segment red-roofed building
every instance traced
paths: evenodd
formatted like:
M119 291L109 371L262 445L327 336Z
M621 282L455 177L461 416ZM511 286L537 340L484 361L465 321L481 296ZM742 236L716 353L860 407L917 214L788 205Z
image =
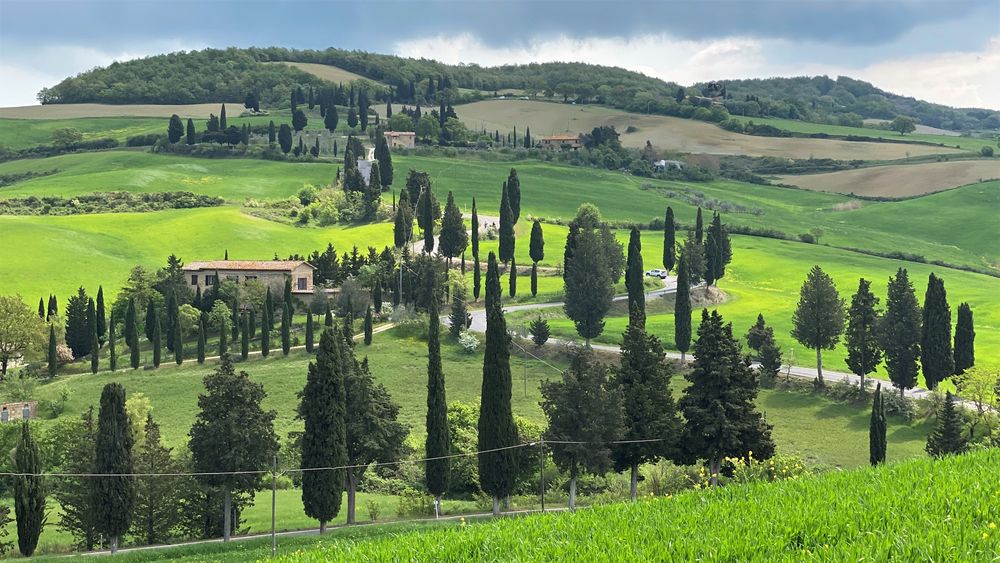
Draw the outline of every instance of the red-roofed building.
M543 137L541 140L541 145L543 148L556 149L571 149L576 150L582 146L581 140L579 134L562 134Z
M213 261L191 262L183 267L192 292L199 288L204 292L212 286L225 281L233 281L239 283L256 280L276 288L283 287L286 278L292 278L292 292L298 294L313 293L313 273L315 267L303 260L282 261L254 261L232 260L217 260Z

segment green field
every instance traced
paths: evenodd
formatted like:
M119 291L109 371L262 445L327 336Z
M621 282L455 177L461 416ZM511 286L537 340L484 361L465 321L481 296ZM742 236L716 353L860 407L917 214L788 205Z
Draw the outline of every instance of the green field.
M313 550L284 555L283 561L510 560L604 560L612 552L616 561L648 561L662 559L666 553L679 560L857 561L862 560L992 560L1000 549L1000 534L996 529L1000 514L1000 482L994 477L1000 454L995 449L939 461L923 460L775 483L759 483L683 493L672 498L644 501L637 504L615 504L569 514L533 516L355 541L335 541Z

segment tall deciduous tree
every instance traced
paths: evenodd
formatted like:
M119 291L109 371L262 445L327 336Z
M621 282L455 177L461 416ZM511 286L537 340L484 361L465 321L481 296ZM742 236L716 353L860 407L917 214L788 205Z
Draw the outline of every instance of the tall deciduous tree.
M435 514L439 515L441 495L448 489L450 470L450 460L444 458L451 453L450 448L449 430L447 422L447 406L445 384L440 351L440 324L436 299L432 299L428 314L429 322L428 337L427 400L425 456L428 460L425 465L425 481L428 492L435 497Z
M625 427L622 408L622 390L608 381L608 368L597 361L591 349L582 349L572 359L570 369L564 372L561 380L554 382L545 381L541 385L542 400L541 405L548 421L548 426L544 434L544 440L552 442L552 457L557 466L569 475L569 509L575 510L576 484L578 476L585 473L602 476L612 468L613 441L621 439Z
M667 272L673 271L676 260L676 225L672 208L668 206L665 214L664 231L663 256L662 263Z
M478 425L478 441L479 459L480 486L483 491L493 497L493 513L498 516L500 499L510 495L514 490L517 456L512 448L518 443L517 429L513 419L511 404L512 385L509 356L510 336L508 335L501 305L501 289L496 255L491 252L488 257L486 281L486 302L487 322L480 410Z
M629 318L629 323L645 326L645 307L644 274L641 250L641 236L638 228L633 226L630 233L625 270L625 284L627 289Z
M334 329L326 328L321 334L316 360L308 365L307 383L299 395L298 416L304 421L305 429L301 441L302 495L306 515L320 521L320 533L325 531L326 524L338 515L342 502L345 474L345 469L324 469L344 466L347 462L345 367L343 346Z
M912 285L908 278L907 270L899 268L895 277L889 278L885 313L882 318L880 330L881 344L885 357L887 371L890 379L899 390L901 398L906 389L911 389L916 386L919 366L921 327L921 311Z
M262 472L270 467L278 446L273 427L276 411L264 411L261 405L266 394L261 383L252 382L245 371L236 372L230 357L223 354L219 367L204 378L205 392L198 397L199 412L189 434L189 445L192 455L192 468L203 485L221 490L223 498L223 539L228 542L231 533L233 493L252 495L260 486Z
M975 365L974 343L975 339L975 333L973 321L973 313L968 303L964 302L959 305L957 312L957 320L955 329L954 344L954 365L956 374L961 374Z
M8 367L10 363L23 357L30 350L41 351L44 341L44 333L45 321L34 313L18 294L9 296L0 296L0 382L6 378Z
M873 401L870 423L869 440L870 444L870 463L874 466L884 463L886 458L887 444L886 436L887 428L887 423L883 400L881 394L881 385L880 382L877 386Z
M686 352L690 349L692 332L691 315L690 283L688 275L687 259L683 254L679 260L677 266L676 288L674 310L674 343L677 350L681 352L681 360L684 364Z
M835 347L844 328L844 300L840 298L833 280L818 266L813 266L800 290L800 298L793 316L793 327L791 334L798 342L816 351L817 365L817 384L823 385L821 350Z
M857 292L853 295L848 314L848 321L845 337L848 354L846 362L850 370L861 378L860 384L861 390L865 388L864 379L866 375L875 371L881 362L882 356L882 349L879 340L879 325L880 321L878 307L879 300L870 290L870 282L861 277Z
M693 369L684 376L690 382L679 403L687 423L682 443L690 462L702 458L708 461L711 484L717 485L722 460L726 457L747 458L752 451L754 460L766 460L774 454L774 444L771 438L771 427L757 410L754 401L758 392L758 381L733 334L731 324L725 324L717 311L703 310L694 351Z
M935 389L939 382L955 373L951 331L951 315L943 280L931 272L928 282L923 309L921 340L921 364L925 380L929 389Z
M500 261L506 264L513 259L515 246L514 223L513 212L510 203L510 198L509 189L505 183L502 191L499 218L499 255Z
M452 259L462 255L468 245L468 234L464 224L462 211L458 207L454 199L453 193L449 191L441 222L441 228L439 249L440 253L446 257L450 269Z
M94 473L108 476L91 479L92 508L95 512L94 521L96 530L108 538L112 554L117 551L120 537L128 531L132 519L135 502L135 482L133 466L133 436L125 407L125 390L119 383L108 383L104 388L101 396L95 445Z
M24 420L13 455L14 471L19 474L14 479L14 504L16 519L19 552L26 557L30 557L36 549L45 519L46 496L47 492L41 473L43 469L38 445L32 436L29 422Z
M622 440L631 441L654 439L659 441L624 443L614 447L615 468L619 471L631 470L631 497L634 502L637 497L638 469L641 464L654 463L659 459L676 459L678 442L682 426L670 388L671 370L665 362L665 355L659 339L646 332L642 324L630 323L623 336L621 347L620 365L615 373L614 382L622 391L624 410L624 428Z

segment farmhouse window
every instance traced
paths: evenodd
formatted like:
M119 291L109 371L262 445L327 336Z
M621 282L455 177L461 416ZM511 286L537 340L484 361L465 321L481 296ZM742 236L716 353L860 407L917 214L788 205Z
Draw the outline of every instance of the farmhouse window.
M191 285L197 285L198 283L198 275L191 275Z
M246 276L245 277L245 281L250 282L248 281L253 281L258 279L258 276L252 275L248 275Z
M217 276L215 275L206 275L205 278L205 285L216 285L217 283Z
M306 290L307 288L307 278L303 277L299 277L298 279L297 277L297 289L300 290Z

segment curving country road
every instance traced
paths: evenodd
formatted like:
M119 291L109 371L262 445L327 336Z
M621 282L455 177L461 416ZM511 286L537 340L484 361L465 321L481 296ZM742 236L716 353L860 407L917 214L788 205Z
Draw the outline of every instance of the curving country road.
M823 373L824 381L828 383L847 381L855 385L859 384L860 378L855 374L824 369ZM786 366L781 371L787 376L802 378L814 379L818 376L816 367ZM564 306L564 302L548 302L509 306L504 308L504 313L529 310L537 310ZM668 277L664 282L664 287L646 293L646 300L676 292L676 277ZM486 314L484 309L469 311L472 318L470 330L478 332L485 332L486 326ZM931 391L919 387L904 391L905 396L914 399L925 398ZM620 350L619 346L596 344L592 344L593 349L617 354ZM546 344L565 344L578 342L554 338L550 338ZM681 361L681 353L666 351L665 355L669 358ZM627 294L614 296L613 301L622 301L627 299ZM891 383L880 379L887 389L893 388ZM693 358L689 353L685 358L685 362L689 363ZM869 376L868 380L875 379Z

